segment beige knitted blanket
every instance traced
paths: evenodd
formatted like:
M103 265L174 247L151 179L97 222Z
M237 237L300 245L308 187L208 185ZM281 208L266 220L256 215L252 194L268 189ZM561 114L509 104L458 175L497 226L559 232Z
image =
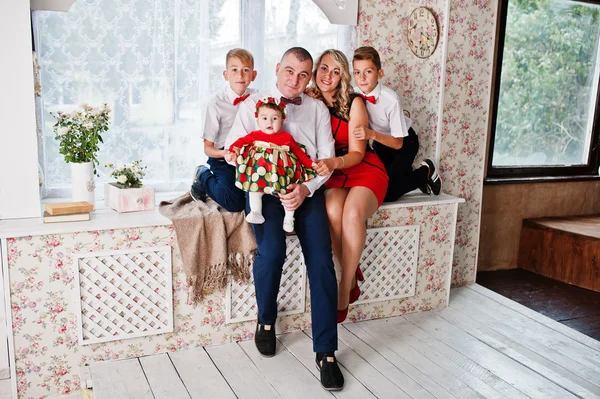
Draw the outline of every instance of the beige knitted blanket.
M245 220L243 213L231 213L219 207L217 203L209 199L206 203L193 200L188 192L181 197L168 201L162 201L159 205L159 212L173 222L178 244L182 259L188 287L188 302L196 304L205 296L219 289L225 288L229 272L236 281L247 282L249 278L249 267L252 262L256 246L255 238L249 225Z

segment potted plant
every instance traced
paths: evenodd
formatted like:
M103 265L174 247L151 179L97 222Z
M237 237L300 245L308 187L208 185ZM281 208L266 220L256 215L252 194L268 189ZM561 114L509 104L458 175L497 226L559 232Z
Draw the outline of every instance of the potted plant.
M141 160L132 162L117 168L116 169L112 163L108 163L104 166L112 170L110 176L116 179L116 182L105 184L105 204L119 212L128 212L154 209L155 203L155 198L154 189L148 186L144 186L142 182L147 167L143 165Z
M93 205L95 201L95 189L94 174L96 174L96 166L98 162L96 155L99 150L99 143L103 142L101 134L108 130L110 110L107 104L97 108L92 107L86 104L82 104L81 109L68 113L63 112L51 113L57 121L53 127L56 137L59 142L59 153L63 155L66 162L71 164L72 184L72 201L86 201Z

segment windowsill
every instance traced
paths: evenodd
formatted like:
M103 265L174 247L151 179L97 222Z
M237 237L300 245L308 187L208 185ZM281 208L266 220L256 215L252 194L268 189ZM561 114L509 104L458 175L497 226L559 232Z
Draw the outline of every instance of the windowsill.
M50 234L66 234L80 232L157 226L172 225L171 221L163 216L158 211L158 203L163 200L177 198L181 193L166 193L158 196L155 210L123 213L119 213L105 206L103 202L97 202L95 210L90 215L90 221L54 223L44 223L41 217L35 218L4 220L0 221L0 238L35 236ZM417 190L405 195L398 201L384 204L378 209L386 209L422 206L429 206L464 203L464 199L441 193L439 196L428 196ZM53 199L48 202L59 202Z
M547 176L539 177L541 176L533 177L488 177L484 179L484 185L518 184L548 183L557 182L565 182L588 181L600 180L600 175L574 175L572 176Z

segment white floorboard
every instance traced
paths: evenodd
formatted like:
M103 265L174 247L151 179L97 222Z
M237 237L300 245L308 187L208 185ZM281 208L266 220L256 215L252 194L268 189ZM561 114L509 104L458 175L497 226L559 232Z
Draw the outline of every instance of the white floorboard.
M167 354L160 354L158 355L141 357L139 359L153 394L156 398L167 399L190 399L190 396Z
M477 284L474 284L468 287L468 288L498 303L507 308L515 311L538 323L551 328L552 329L575 341L585 345L599 353L600 353L600 342L582 333L555 321L554 320L520 304Z
M206 352L204 348L200 347L189 350L170 353L169 356L173 364L192 399L235 399L236 397L223 376Z
M279 398L280 396L265 377L255 365L246 355L239 345L235 344L223 345L206 347L207 352L215 364L221 372L238 398L243 399L258 399Z
M452 306L436 314L452 324L458 325L469 331L480 340L495 349L505 354L538 373L545 376L568 391L584 398L600 398L600 387L591 382L600 383L599 375L591 370L545 346L541 343L527 338L521 334L502 323L489 321L494 327L488 327L480 322L486 320L486 316L477 311L474 306L463 307L456 300Z
M354 376L360 376L360 382L378 398L396 398L401 399L411 398L402 389L381 373L367 361L357 354L342 341L340 341L336 355L337 360L341 363L348 372ZM312 331L308 330L307 333L312 339ZM340 326L338 330L344 328Z
M600 398L600 346L596 341L479 286L452 289L450 306L444 309L392 318L339 325L339 348L336 354L345 378L344 390L331 393L322 389L312 350L311 330L278 335L277 355L272 358L262 358L251 341L208 347L115 362L93 364L89 366L95 399L134 398L178 399L219 398L404 398L424 399L503 398L527 399Z
M151 398L153 397L151 390L138 359L130 359L113 362L105 362L92 364L89 366L92 380L94 384L93 389L96 398L111 398L128 399Z
M274 358L263 358L257 350L253 341L240 342L239 345L265 378L266 378L281 397L290 398L299 398L332 399L332 394L321 387L318 379L296 358L288 350L280 350Z
M285 334L278 337L279 342L288 350L318 379L319 375L315 361L315 355L312 350L312 341L309 336L302 332L294 332L296 333ZM375 398L375 396L358 380L341 365L341 367L345 380L344 390L331 393L338 398L350 399Z
M343 343L345 347L351 348L354 352L396 385L402 389L402 394L415 399L435 399L435 396L433 395L417 382L404 372L389 361L373 348L356 336L346 328L350 324L347 324L338 330L340 343Z

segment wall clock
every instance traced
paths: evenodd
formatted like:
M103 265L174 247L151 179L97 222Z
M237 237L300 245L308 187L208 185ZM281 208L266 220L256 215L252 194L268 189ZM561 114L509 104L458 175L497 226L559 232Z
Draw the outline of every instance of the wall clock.
M424 7L419 7L412 12L409 18L407 33L408 44L411 51L419 58L427 58L433 53L437 45L439 34L435 17L431 11Z

